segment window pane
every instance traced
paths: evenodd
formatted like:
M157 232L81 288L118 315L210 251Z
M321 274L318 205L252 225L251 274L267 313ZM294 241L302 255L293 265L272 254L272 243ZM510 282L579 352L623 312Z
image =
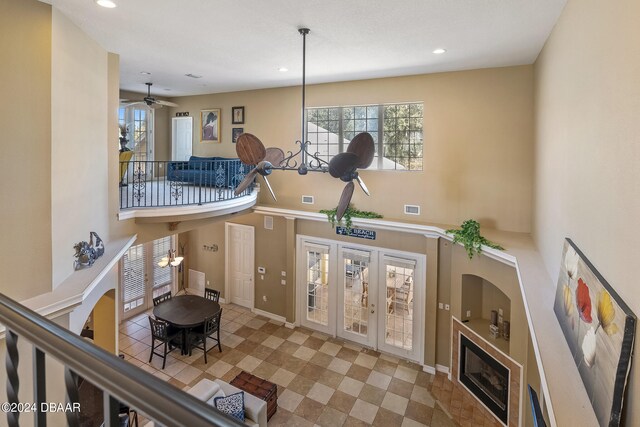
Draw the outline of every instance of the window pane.
M345 151L349 143L358 133L369 132L374 139L376 155L370 169L415 170L422 170L423 136L423 105L419 103L402 104L356 106L308 109L307 114L308 125L307 134L307 139L310 143L309 151L318 153L318 157L328 162L335 155L341 151ZM378 159L379 144L382 143L384 158ZM378 131L380 124L381 119L383 131L381 136ZM378 115L382 107L382 118Z

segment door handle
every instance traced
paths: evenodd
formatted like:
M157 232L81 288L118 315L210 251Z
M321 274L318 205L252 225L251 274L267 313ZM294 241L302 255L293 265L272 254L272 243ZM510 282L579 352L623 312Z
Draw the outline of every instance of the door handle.
M375 314L375 310L372 309L371 312L371 314Z

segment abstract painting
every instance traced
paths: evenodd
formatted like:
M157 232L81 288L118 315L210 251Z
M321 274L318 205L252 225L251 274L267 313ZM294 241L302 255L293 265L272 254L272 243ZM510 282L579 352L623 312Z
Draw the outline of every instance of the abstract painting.
M573 356L600 426L619 426L623 403L624 392L631 363L631 357L635 332L636 316L571 240L566 238L564 247L554 307L555 312Z

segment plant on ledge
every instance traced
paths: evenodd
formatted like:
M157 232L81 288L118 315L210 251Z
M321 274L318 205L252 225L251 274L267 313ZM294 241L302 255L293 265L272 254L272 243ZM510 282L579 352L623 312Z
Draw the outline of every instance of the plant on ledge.
M365 218L376 219L383 218L383 216L375 212L363 211L358 210L352 207L351 203L346 210L343 218L340 223L344 222L345 227L349 233L352 227L352 218ZM340 224L336 219L336 214L337 208L329 210L320 210L320 213L326 214L329 222L335 229L335 226Z
M451 229L446 231L454 236L453 243L462 243L464 246L470 259L472 259L475 254L480 254L482 251L482 245L484 245L494 249L503 250L505 249L499 245L488 240L480 235L480 224L474 220L467 220L462 223L461 229Z

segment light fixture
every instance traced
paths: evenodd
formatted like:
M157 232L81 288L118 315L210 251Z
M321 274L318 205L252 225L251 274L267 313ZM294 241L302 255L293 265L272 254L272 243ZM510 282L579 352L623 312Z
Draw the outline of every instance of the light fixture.
M438 48L436 49L431 53L436 54L442 54L446 52L446 49L442 48Z
M115 8L116 6L116 5L113 1L109 0L96 0L96 2L99 6L107 8Z
M151 74L150 72L142 71L141 70L140 74L145 75L151 75Z
M285 67L281 67L277 70L280 72L287 72L288 70L289 69Z
M194 79L198 79L204 77L201 75L197 75L192 73L188 73L184 75L187 77L194 78Z
M175 250L171 248L168 252L167 256L163 257L157 264L158 266L163 268L169 266L176 267L180 266L180 265L184 259L184 257L180 256L176 257Z

